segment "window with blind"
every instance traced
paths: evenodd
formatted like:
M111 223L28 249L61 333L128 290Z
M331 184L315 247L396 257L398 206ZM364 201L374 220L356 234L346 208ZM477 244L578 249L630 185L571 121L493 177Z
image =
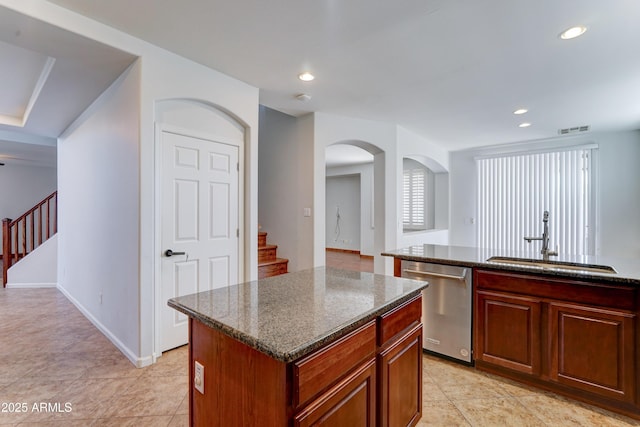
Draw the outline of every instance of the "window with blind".
M587 255L595 253L595 242L589 230L595 230L592 203L592 164L594 145L563 151L531 153L478 159L478 243L479 247L518 251L540 251L541 241L527 243L523 237L540 237L543 232L543 211L549 211L549 249L554 251L557 247L560 254Z
M434 208L435 186L435 180L434 173L428 168L421 163L406 157L403 161L403 204L402 208L403 228L404 231L415 231L433 229L435 225L435 212Z
M403 177L403 228L409 230L417 230L425 228L425 185L426 171L423 167L404 170Z

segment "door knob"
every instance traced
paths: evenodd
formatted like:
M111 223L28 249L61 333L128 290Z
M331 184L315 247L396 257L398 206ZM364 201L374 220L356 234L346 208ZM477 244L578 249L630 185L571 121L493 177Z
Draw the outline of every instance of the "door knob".
M170 257L176 255L184 255L187 253L185 252L175 252L170 249L168 249L164 252L165 256Z

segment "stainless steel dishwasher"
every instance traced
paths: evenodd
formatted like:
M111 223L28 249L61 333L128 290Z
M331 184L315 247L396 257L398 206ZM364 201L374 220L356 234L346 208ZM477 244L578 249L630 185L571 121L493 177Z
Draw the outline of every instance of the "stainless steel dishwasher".
M430 285L423 293L422 321L423 325L423 348L427 351L448 357L468 364L472 364L471 346L472 312L472 291L471 268L403 260L401 264L401 277L428 281Z

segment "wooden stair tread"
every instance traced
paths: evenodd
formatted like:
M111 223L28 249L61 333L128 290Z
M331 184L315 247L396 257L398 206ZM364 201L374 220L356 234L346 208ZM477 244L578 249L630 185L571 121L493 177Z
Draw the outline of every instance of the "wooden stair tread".
M276 258L275 260L271 260L262 262L258 264L258 267L269 265L277 264L282 263L288 263L289 260L288 259L280 258Z
M267 232L259 231L258 234L258 278L261 279L288 273L288 259L280 258L277 257L277 245L269 244L267 242Z
M279 246L271 244L265 244L267 245L259 246L258 249L259 250L275 249Z

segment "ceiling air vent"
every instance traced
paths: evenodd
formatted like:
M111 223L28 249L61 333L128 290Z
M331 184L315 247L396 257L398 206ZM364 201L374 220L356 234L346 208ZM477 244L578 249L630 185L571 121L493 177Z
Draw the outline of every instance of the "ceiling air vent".
M583 126L573 127L569 128L559 129L558 132L559 135L565 135L575 133L584 132L589 131L590 127L591 126L585 125Z

